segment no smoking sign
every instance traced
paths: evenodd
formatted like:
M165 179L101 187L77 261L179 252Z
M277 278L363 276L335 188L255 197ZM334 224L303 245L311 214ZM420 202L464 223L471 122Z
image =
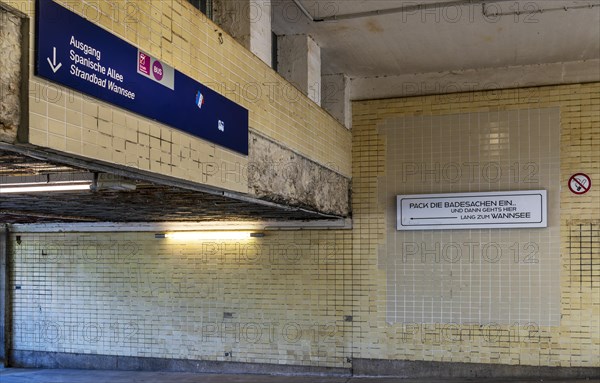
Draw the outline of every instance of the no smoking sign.
M572 176L569 181L569 188L571 192L578 195L582 195L586 193L590 190L591 186L591 180L589 176L583 173L579 173Z

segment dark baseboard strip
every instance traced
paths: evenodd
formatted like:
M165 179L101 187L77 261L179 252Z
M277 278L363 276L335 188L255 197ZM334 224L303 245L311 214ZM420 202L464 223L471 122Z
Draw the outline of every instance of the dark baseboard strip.
M150 371L173 372L208 373L219 374L253 374L276 375L317 375L322 376L329 375L350 376L352 370L345 368L338 368L303 366L245 363L156 358L86 354L63 353L13 350L10 356L10 366L18 368L78 369L114 370L125 371Z
M10 355L10 366L20 368L77 369L182 372L222 374L306 375L333 376L387 376L406 379L431 378L447 379L452 378L541 379L600 379L600 367L548 367L468 363L364 359L357 358L352 361L353 369L303 366L209 361L102 355L13 350Z
M442 379L453 378L487 378L510 379L529 379L533 378L548 379L591 379L600 378L600 367L552 367L491 364L465 363L438 362L391 360L363 359L353 359L353 375L358 376L392 376L398 378L414 379L419 378L438 378Z

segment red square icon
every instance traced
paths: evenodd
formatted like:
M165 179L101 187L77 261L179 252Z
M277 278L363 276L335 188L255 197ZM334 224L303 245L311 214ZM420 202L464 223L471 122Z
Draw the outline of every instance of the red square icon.
M150 61L151 61L150 57L142 52L139 52L138 57L138 70L142 73L148 75L150 74Z

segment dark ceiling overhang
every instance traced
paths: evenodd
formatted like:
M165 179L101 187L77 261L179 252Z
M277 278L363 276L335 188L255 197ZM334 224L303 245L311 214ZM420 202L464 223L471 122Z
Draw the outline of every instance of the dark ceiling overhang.
M255 198L244 194L210 188L190 182L141 171L135 171L113 165L68 156L31 147L10 145L0 143L0 177L31 176L79 172L105 173L119 176L131 183L135 183L135 191L116 191L108 190L6 194L0 194L0 223L86 222L201 222L224 221L305 221L343 218L324 214L300 207L287 206Z

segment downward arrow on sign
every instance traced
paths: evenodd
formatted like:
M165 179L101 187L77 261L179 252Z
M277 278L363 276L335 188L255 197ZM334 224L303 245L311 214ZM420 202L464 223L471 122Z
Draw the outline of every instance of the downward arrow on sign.
M48 56L47 60L50 66L54 73L55 73L59 70L62 65L62 63L56 63L56 49L57 48L53 47L53 61L50 61L50 59Z

